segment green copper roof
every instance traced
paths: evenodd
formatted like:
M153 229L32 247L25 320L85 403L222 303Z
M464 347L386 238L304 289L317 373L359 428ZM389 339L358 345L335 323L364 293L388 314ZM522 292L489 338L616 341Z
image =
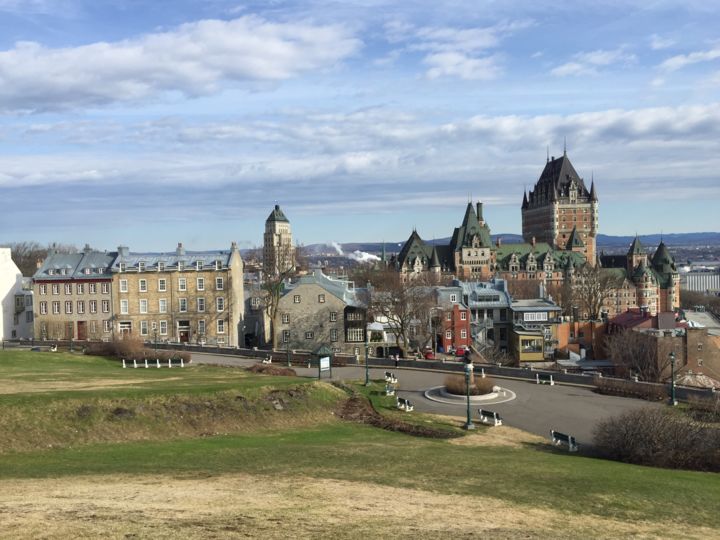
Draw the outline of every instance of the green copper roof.
M628 254L631 255L644 255L645 251L640 241L639 236L636 236L631 245Z
M266 221L267 222L289 222L289 221L280 208L276 203L273 210L270 214Z

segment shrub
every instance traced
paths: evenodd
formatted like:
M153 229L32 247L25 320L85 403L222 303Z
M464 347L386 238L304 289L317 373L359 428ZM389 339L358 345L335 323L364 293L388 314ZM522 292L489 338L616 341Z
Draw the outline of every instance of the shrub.
M465 377L458 375L451 375L445 378L445 387L448 393L459 395L466 395L467 391L466 390ZM483 378L476 376L474 380L474 385L471 385L469 395L484 395L492 392L492 391L495 384L492 378Z
M644 399L651 401L659 401L668 399L668 392L666 386L647 383L637 383L633 381L595 377L594 382L597 392L603 394L627 397L632 397Z
M254 373L259 373L268 375L281 376L297 376L297 374L294 370L290 368L277 366L270 364L255 364L246 369L248 371Z
M673 410L650 408L632 411L600 423L594 431L594 441L597 451L606 458L625 462L658 467L712 471L720 471L720 430L699 422L693 421Z

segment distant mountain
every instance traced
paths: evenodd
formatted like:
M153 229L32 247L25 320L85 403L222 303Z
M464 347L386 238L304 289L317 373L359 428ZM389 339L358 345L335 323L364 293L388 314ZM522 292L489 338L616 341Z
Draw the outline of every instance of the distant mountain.
M648 247L657 246L662 239L669 246L720 246L720 232L699 232L695 233L672 233L640 235L641 242ZM355 242L339 244L345 254L357 251L378 254L382 251L383 242ZM634 235L622 236L615 236L600 234L597 238L597 247L618 247L629 246L634 238ZM509 233L503 233L491 236L494 243L499 236L504 244L523 243L522 235ZM305 246L311 253L339 254L331 245L324 244L313 244ZM399 252L405 240L397 242L384 242L385 248L388 254ZM450 237L426 240L429 244L446 245L450 242Z

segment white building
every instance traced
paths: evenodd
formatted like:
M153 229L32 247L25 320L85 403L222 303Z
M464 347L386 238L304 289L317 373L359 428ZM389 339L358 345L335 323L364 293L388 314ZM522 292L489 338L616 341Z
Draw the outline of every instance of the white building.
M12 259L10 248L0 248L0 303L2 308L0 312L0 339L30 339L33 335L33 309L32 292L29 280L24 280L20 271Z

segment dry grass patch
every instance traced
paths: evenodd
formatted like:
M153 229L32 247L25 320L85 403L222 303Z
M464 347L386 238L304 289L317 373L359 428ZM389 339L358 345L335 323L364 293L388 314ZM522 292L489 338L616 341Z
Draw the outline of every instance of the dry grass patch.
M80 381L64 380L25 380L7 381L0 384L0 395L7 395L27 393L39 393L69 391L89 391L107 388L119 387L130 388L138 388L142 385L156 384L158 380L150 379L142 379L138 378L132 379L98 378L94 379L91 378ZM162 382L177 380L183 379L181 377L163 377Z
M462 446L476 446L480 447L491 446L501 446L515 448L521 448L529 444L547 444L548 440L536 435L514 428L507 426L499 426L486 429L476 433L469 434L464 437L450 440L450 444Z
M185 538L189 539L250 537L277 538L362 538L371 537L416 538L474 537L491 538L625 538L711 538L718 531L667 522L659 523L627 522L542 509L516 506L488 497L446 495L415 489L384 487L358 482L297 477L273 478L241 474L228 475L175 478L168 476L112 476L33 480L9 480L0 482L0 514L3 520L3 536L15 538Z

